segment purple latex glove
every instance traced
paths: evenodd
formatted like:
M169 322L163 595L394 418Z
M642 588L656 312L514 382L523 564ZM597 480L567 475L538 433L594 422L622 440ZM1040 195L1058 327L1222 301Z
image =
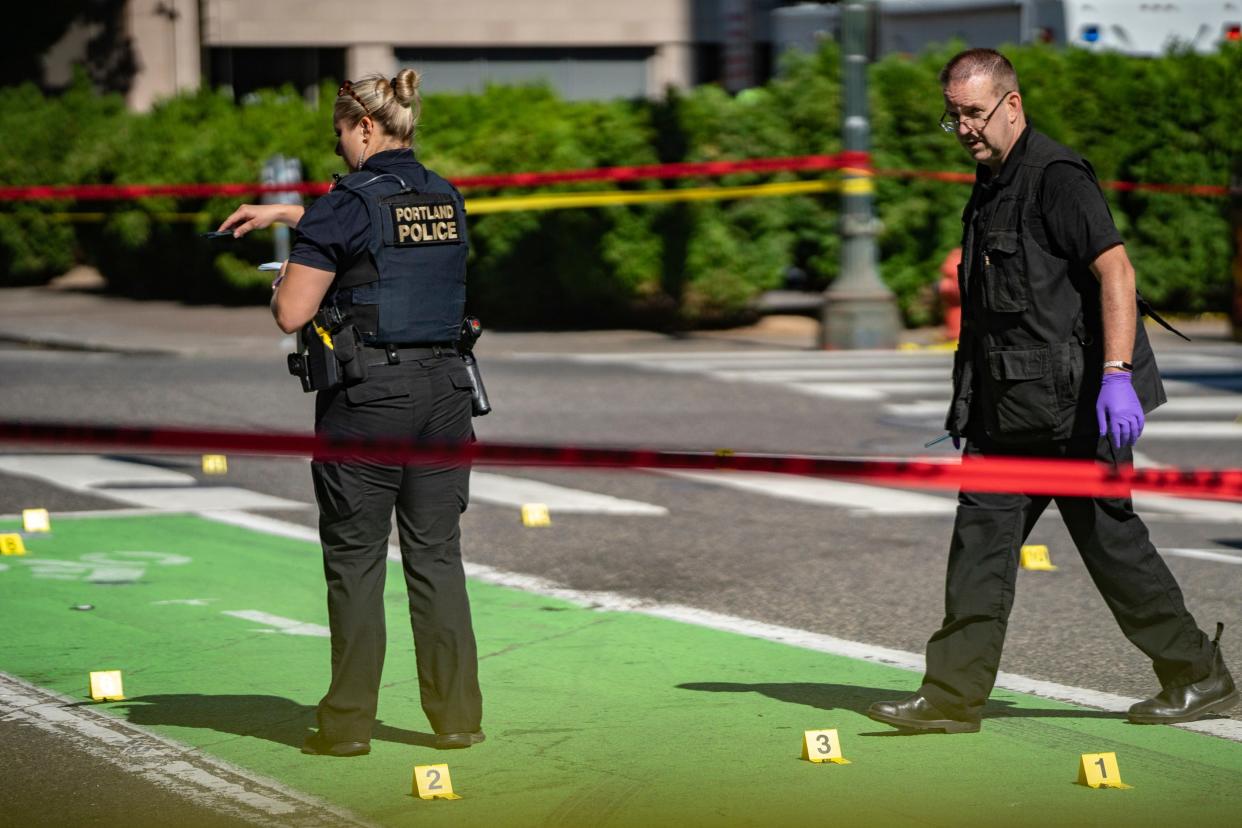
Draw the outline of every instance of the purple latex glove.
M1131 373L1123 371L1104 374L1096 405L1097 418L1101 437L1108 433L1115 447L1133 446L1141 435L1145 422L1142 406L1132 386Z

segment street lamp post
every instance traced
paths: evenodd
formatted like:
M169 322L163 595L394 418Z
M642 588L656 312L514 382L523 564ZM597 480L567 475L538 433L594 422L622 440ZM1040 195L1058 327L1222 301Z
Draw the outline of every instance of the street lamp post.
M821 348L832 349L895 348L900 323L894 295L880 280L877 263L876 238L879 227L873 208L873 187L870 169L847 169L843 170L841 231L843 239L840 275L824 294L819 342ZM866 77L870 1L852 0L843 6L842 48L844 87L843 145L846 151L868 152L870 148Z

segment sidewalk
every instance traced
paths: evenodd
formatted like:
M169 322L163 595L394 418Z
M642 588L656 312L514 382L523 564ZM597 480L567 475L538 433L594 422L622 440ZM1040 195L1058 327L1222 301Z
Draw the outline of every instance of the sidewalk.
M294 348L294 339L278 331L267 308L259 306L188 305L167 301L141 301L108 295L84 280L70 281L67 287L64 283L47 286L0 289L0 343L75 350L175 355L185 357L211 356L224 358L280 360ZM683 350L726 350L758 347L800 349L814 348L817 330L815 319L795 316L771 316L750 327L673 335L643 330L485 332L478 350L490 356L549 350L584 352Z
M233 357L248 356L275 360L292 347L292 341L277 330L266 307L189 306L169 301L139 301L111 296L95 290L46 287L0 288L0 342L64 349L132 353L154 353L187 356L213 355Z
M0 289L0 343L76 350L162 354L187 357L210 356L237 359L281 360L294 348L294 338L278 332L266 307L191 306L169 301L141 301L106 295L86 268L79 268L45 286ZM815 349L819 322L807 316L769 315L749 327L670 334L638 330L504 332L487 330L479 346L480 353L492 356L551 349L554 336L556 351L581 353L596 352L682 350L732 350L752 348ZM1227 318L1181 319L1173 323L1199 344L1231 342ZM936 345L943 341L940 328L926 328L899 332L899 341L906 347ZM1148 321L1148 330L1157 349L1185 343Z

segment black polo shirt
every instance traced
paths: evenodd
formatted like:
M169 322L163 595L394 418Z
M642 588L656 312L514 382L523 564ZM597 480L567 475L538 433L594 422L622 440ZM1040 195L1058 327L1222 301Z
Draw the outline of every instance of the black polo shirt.
M1101 253L1123 243L1100 187L1085 170L1069 162L1054 162L1045 169L1037 200L1038 210L1026 213L1026 225L1035 241L1048 253L1084 267L1090 265ZM976 179L980 188L980 205L1000 193L1012 180L1025 154L1032 129L1029 123L995 177L986 165L977 166ZM982 238L981 233L975 233L976 241ZM981 257L976 256L973 261L981 263Z

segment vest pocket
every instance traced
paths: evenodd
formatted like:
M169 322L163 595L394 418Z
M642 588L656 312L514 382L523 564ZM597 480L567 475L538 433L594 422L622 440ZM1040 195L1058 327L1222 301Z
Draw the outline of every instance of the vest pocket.
M991 348L987 353L989 370L985 382L987 389L986 396L996 434L1002 435L1045 434L1056 429L1059 424L1057 392L1049 345Z
M984 298L987 308L994 312L1007 313L1024 311L1028 306L1027 282L1019 245L1017 230L999 230L987 233L983 249L984 263Z

